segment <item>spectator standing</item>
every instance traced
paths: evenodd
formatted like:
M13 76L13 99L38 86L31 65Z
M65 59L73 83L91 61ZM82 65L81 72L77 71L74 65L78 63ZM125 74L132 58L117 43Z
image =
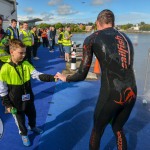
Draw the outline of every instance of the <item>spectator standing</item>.
M11 26L8 27L6 31L6 32L9 37L9 39L19 39L19 32L17 26L17 20L13 19L11 21Z
M20 39L26 47L26 55L24 59L26 59L32 64L31 60L31 56L33 48L34 42L34 38L31 32L28 28L28 24L29 23L25 22L23 23L23 27L19 34L21 35L19 37Z
M63 42L62 42L64 47L65 53L65 61L69 62L71 50L71 39L72 35L70 31L71 31L70 25L69 27L68 25L65 29L63 40Z
M3 20L0 16L0 59L2 62L6 62L7 60L10 56L8 52L8 38L9 38L5 32L4 31L2 27L3 25Z
M33 26L31 32L34 38L33 52L33 58L34 60L38 60L40 58L38 57L37 56L37 52L39 45L39 39L37 33L37 27L35 26Z
M53 26L49 28L48 36L50 48L50 52L54 52L55 40L56 32L54 27Z
M63 46L62 42L63 44L63 39L64 35L63 28L59 28L58 40L58 44L60 53L60 57L64 57L64 54Z
M41 35L43 43L43 47L48 47L48 42L47 29L43 29L43 30Z

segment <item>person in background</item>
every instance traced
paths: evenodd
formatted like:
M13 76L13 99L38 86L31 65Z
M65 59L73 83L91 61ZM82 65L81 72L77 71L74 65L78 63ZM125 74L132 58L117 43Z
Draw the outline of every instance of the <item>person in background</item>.
M78 71L73 75L66 76L59 73L56 74L57 78L61 79L62 81L73 82L81 81L85 79L89 70L92 61L93 53L96 56L100 64L102 73L101 80L101 85L100 92L96 106L94 114L94 121L93 128L91 134L89 146L89 150L99 150L100 146L100 142L105 129L108 124L111 124L114 134L116 138L117 148L119 150L127 150L127 141L124 133L123 128L129 117L136 101L137 94L137 90L134 72L133 66L134 56L134 51L133 46L131 41L126 34L119 31L114 28L115 21L115 17L112 11L105 9L99 13L96 22L97 27L97 31L95 32L85 39L83 46L83 56L81 64Z
M31 58L34 42L34 38L31 32L28 28L28 24L29 23L25 22L23 23L23 27L19 34L20 34L19 39L24 43L22 44L26 45L26 55L24 59L26 59L32 64Z
M39 48L42 42L43 42L42 39L41 35L42 33L42 29L40 27L37 31L39 42Z
M43 29L42 33L41 34L42 39L43 43L43 47L48 47L48 42L47 29Z
M65 56L64 55L63 44L62 45L63 41L63 37L64 35L63 28L59 28L58 40L58 44L60 53L60 56L61 58Z
M70 31L71 31L70 25L69 27L68 25L65 29L64 35L63 38L63 42L62 43L64 47L65 55L65 61L69 62L70 58L71 48L72 43L71 45L71 39L72 35Z
M6 31L6 32L9 37L9 39L19 39L19 32L17 26L17 20L13 19L11 21L11 26L8 27Z
M51 35L52 27L50 26L47 32L48 42L49 44L48 49L49 47L49 52L53 52L52 49L52 40Z
M0 16L0 61L5 62L6 62L9 57L10 59L10 56L8 52L8 46L9 38L7 34L5 33L2 27L3 25L3 20Z
M39 45L39 39L37 33L37 27L35 26L33 26L31 32L34 38L33 52L33 58L34 60L38 60L40 58L38 57L37 56L37 52Z
M23 24L21 23L19 23L19 35L20 33L21 32L23 28Z
M37 71L29 62L24 60L24 59L26 52L26 47L20 40L14 39L9 41L11 42L9 44L10 48L10 53L11 57L6 63L2 65L0 73L0 95L2 99L2 103L6 109L6 113L10 113L12 109L16 109L15 114L13 114L16 124L19 130L19 134L21 135L22 141L25 146L30 146L30 140L27 133L27 129L25 121L26 119L26 115L28 119L28 125L29 125L28 129L38 134L44 133L43 132L43 130L37 127L36 124L36 112L34 102L34 95L31 87L31 83L30 82L31 78L46 82L53 82L57 81L53 75L44 74L40 72Z
M54 27L53 26L49 28L48 37L50 48L50 52L54 52L55 40L56 32Z

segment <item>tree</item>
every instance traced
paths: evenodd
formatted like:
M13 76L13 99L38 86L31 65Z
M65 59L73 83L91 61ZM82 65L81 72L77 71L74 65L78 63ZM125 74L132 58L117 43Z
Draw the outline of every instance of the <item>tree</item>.
M49 28L50 24L42 23L36 26L39 28Z
M145 22L140 22L139 26L140 25L145 25Z
M63 27L62 23L57 23L56 25L55 23L55 28L58 29Z
M121 25L120 27L121 29L126 30L132 27L133 25L134 24L129 24L129 23L125 25Z
M142 25L140 28L141 31L150 31L150 25L148 24L144 24L146 25Z
M94 24L91 22L89 22L88 25L91 26Z
M82 30L85 30L86 28L84 24L82 27Z

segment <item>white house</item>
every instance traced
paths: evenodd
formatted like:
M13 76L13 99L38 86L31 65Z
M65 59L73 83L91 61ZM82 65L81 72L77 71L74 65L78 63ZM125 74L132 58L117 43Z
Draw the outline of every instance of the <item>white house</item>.
M18 2L17 4L16 0L0 0L0 15L4 20L3 25L3 29L6 29L10 24L11 19L16 19L17 21L17 6Z
M138 31L139 31L140 28L138 24L136 24L133 28L133 30Z

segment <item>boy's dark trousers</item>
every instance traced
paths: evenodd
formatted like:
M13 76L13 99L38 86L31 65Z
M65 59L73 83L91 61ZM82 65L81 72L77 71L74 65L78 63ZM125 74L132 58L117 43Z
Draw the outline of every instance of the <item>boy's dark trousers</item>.
M19 131L20 134L25 136L26 134L27 136L27 129L25 121L25 116L27 116L28 120L28 125L32 128L34 128L36 125L36 112L34 104L34 102L30 100L30 102L28 101L22 103L24 103L23 106L23 111L18 111L16 115L13 115L13 116L15 119L15 121L18 127Z

